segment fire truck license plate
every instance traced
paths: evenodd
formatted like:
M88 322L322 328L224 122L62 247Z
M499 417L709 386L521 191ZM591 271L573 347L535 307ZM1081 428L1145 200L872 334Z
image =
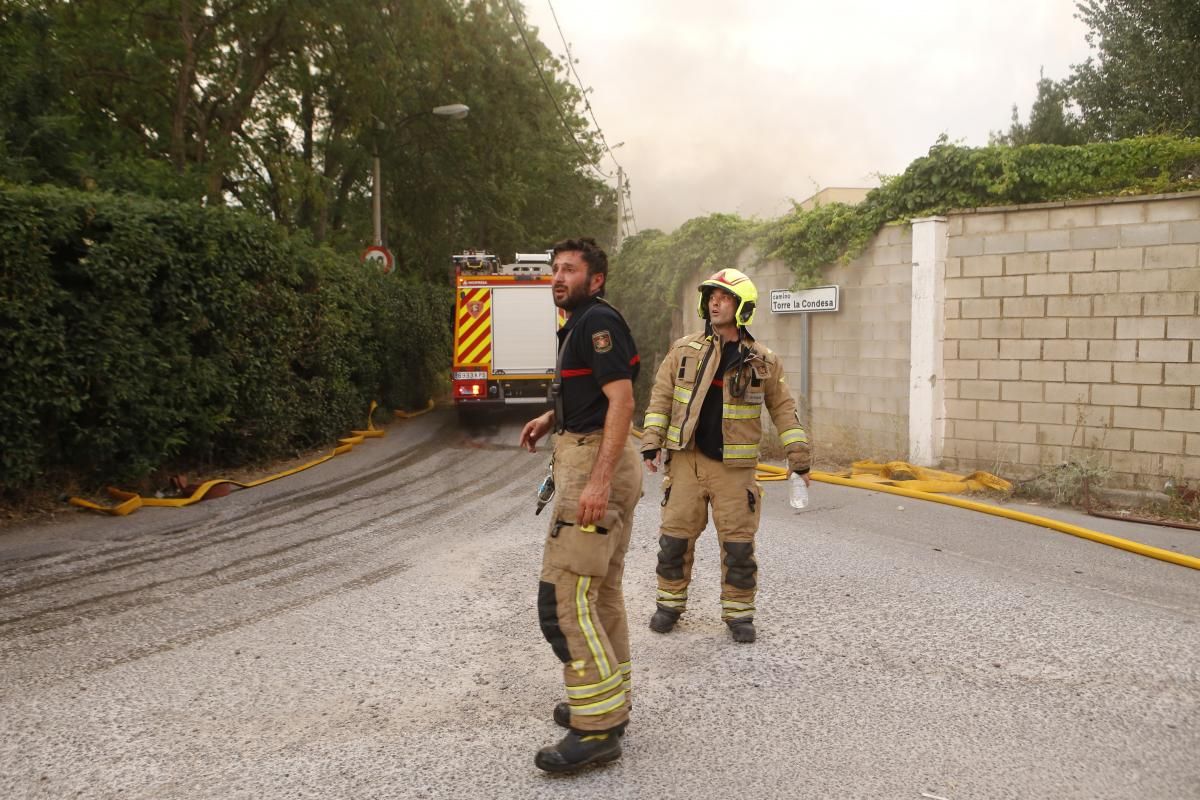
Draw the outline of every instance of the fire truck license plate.
M453 373L453 380L479 380L486 379L486 371L458 371Z

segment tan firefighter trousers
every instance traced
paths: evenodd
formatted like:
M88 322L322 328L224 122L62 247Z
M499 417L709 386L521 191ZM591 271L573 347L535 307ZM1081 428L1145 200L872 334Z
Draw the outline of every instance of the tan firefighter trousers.
M626 445L614 469L608 508L593 532L581 530L576 524L579 498L589 478L601 440L601 431L588 434L562 433L555 437L553 463L555 494L554 512L546 539L539 589L538 609L542 632L563 664L567 700L571 708L571 728L578 730L606 731L629 720L631 669L628 628L622 588L625 555L629 544L634 509L642 493L641 459L631 443Z
M760 520L762 493L755 480L755 469L728 465L707 457L693 448L671 452L663 484L664 496L657 569L657 606L679 614L686 610L696 540L707 525L709 504L720 544L722 584L721 599L723 620L754 619L757 582L757 565L754 554L754 539Z

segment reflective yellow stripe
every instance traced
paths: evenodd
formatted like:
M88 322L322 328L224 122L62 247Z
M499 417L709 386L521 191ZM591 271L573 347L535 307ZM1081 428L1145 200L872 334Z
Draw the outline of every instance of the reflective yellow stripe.
M687 589L677 593L662 589L657 589L656 603L666 608L679 609L685 609L687 601Z
M757 444L725 444L723 447L723 456L726 458L749 459L758 457L758 448Z
M753 603L728 600L721 600L721 604L723 608L733 610L754 610L755 607Z
M572 704L570 709L572 714L584 716L599 715L611 712L625 705L626 697L626 691L623 689L612 697L595 703L583 705L578 705Z
M623 681L623 675L619 672L615 672L607 678L597 683L573 686L567 684L566 692L569 699L585 699L603 694L617 687Z
M799 443L808 443L809 440L807 434L803 428L791 428L783 431L780 435L781 441L784 446Z
M694 349L699 350L704 347L698 342L688 342L688 346Z
M749 617L753 617L755 610L754 602L745 602L721 599L721 604L723 612L722 616L726 619L737 619Z
M667 430L667 440L674 443L680 443L680 428L676 426L670 426Z
M692 390L686 388L675 384L673 391L673 398L677 401L684 403L689 403L693 393Z
M619 662L619 668L622 673L626 675L630 675L632 668L631 661Z
M722 409L722 414L725 419L752 419L760 417L761 409L760 405L723 404Z
M646 413L644 420L645 427L649 427L666 428L669 422L669 416L664 414L654 413Z
M576 597L577 614L578 622L601 678L608 678L612 673L608 660L593 624L587 594L591 580L590 576L581 576L577 578Z

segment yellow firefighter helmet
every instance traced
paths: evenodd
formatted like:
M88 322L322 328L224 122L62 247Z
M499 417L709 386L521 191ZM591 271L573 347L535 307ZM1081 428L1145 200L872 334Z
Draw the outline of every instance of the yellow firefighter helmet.
M758 292L750 278L737 269L725 269L716 273L699 285L698 315L703 319L708 319L706 299L714 288L725 290L738 299L738 306L735 313L736 324L743 327L749 325L753 319L758 298Z

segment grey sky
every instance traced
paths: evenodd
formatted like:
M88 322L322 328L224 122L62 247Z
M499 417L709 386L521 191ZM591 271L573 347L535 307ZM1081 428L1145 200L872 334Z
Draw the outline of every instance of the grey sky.
M610 144L627 143L614 153L630 174L637 225L671 230L687 219L719 211L773 218L823 186L877 186L876 173L895 174L927 150L941 132L968 145L986 145L989 131L1008 127L1012 102L1018 103L1023 119L1035 95L1039 69L1058 79L1089 55L1084 32L1071 0L911 0L905 3L862 0L827 2L760 0L554 0L554 6L584 82L594 89L589 98ZM524 0L529 19L546 45L561 56L564 50L546 0Z

